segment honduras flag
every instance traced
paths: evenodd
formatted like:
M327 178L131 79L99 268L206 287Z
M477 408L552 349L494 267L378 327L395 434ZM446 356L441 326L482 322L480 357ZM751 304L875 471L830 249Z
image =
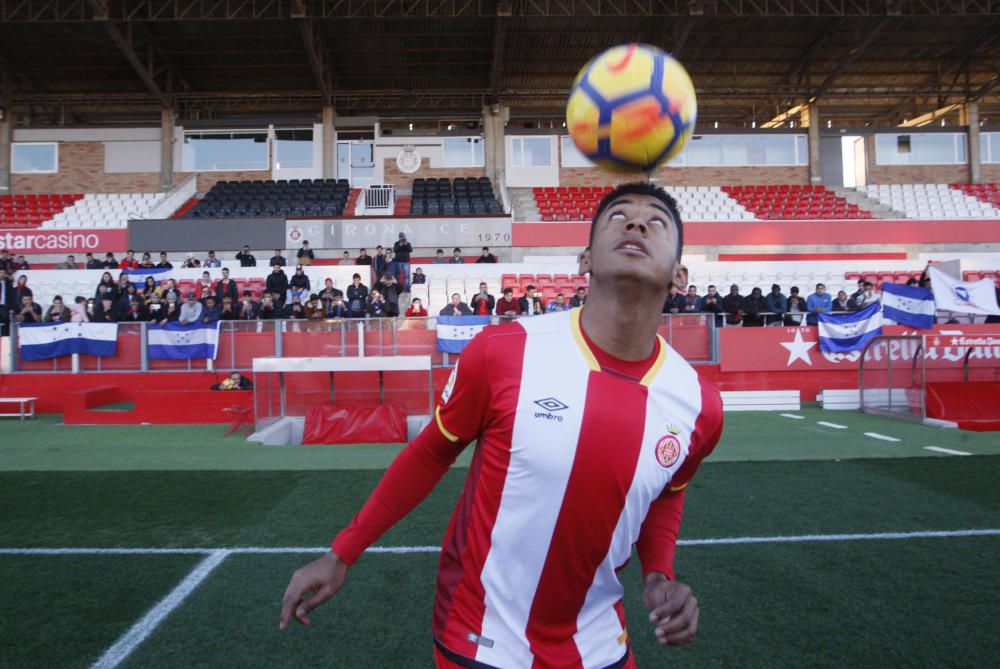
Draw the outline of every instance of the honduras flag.
M935 317L935 304L932 292L924 288L913 286L912 287L899 284L883 283L882 294L883 316L892 320L901 325L925 329L933 328Z
M437 341L438 351L457 354L461 353L470 340L485 327L490 324L490 316L438 316L436 321Z
M818 321L820 349L825 352L848 352L863 349L869 341L882 334L882 320L881 305L876 302L861 310L855 312L831 314L820 313Z
M134 269L127 269L122 272L127 276L129 281L135 284L140 291L145 283L147 277L152 277L158 286L163 281L172 277L170 276L173 270L168 268L140 268Z
M18 343L22 360L27 361L49 359L74 354L79 354L106 357L112 357L116 354L117 332L118 325L114 323L25 323L18 326Z
M174 320L162 326L150 324L148 328L148 354L150 359L199 359L203 358L214 359L217 353L220 322L208 323L196 323L182 325Z

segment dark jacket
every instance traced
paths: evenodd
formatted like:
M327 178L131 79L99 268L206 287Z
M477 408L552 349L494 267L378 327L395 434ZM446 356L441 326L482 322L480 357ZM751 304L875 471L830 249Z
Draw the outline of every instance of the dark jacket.
M283 300L288 288L288 277L282 270L281 272L268 274L265 284L267 292L271 293L275 293L279 295Z
M393 250L396 260L401 263L409 263L412 252L412 245L407 241L401 242L397 241L393 246Z
M494 263L494 264L498 262L496 256L490 253L485 256L480 255L474 263Z
M760 314L769 311L768 302L764 296L755 290L743 300L743 307L745 314L744 326L764 326L764 319Z
M235 259L239 261L241 267L256 267L256 260L253 254L240 252L235 255Z
M444 316L469 315L473 315L472 311L467 304L461 303L456 307L449 302L445 307L440 310L439 315Z
M738 324L742 319L742 312L744 309L744 304L745 298L739 294L735 294L730 293L725 296L722 301L724 311L729 314L726 318L727 322L731 324Z
M668 294L663 306L662 313L666 314L671 313L671 309L676 309L678 314L684 312L686 307L687 302L686 295L679 292L672 296Z
M310 290L311 286L308 275L303 272L302 274L294 273L289 281L289 288L299 290Z
M234 309L236 316L239 320L255 320L258 318L260 309L258 303L251 300L245 312L244 305L242 301L238 304L234 305Z
M235 281L230 278L227 283L221 279L216 283L215 291L216 300L220 306L224 296L228 295L235 304L239 299L239 292Z
M280 256L272 256L269 261L269 266L273 267L274 266L282 266L282 267L287 265L287 261L284 257L279 255Z
M487 294L484 298L481 294L477 293L472 299L469 306L473 314L478 314L478 308L480 301L486 300L488 307L486 313L491 314L494 312L496 303L494 295Z
M353 283L346 288L345 294L348 305L348 314L352 317L363 317L367 310L368 288L363 284L356 286Z

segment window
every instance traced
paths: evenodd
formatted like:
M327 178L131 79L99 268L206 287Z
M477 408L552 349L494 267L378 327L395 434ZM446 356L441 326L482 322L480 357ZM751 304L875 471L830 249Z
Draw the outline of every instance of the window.
M484 167L484 158L483 141L481 137L447 137L442 139L443 159L443 167Z
M511 165L515 167L547 167L552 165L551 156L551 137L544 136L540 137L518 137L512 138L512 148Z
M876 139L876 159L878 165L923 165L946 164L964 164L966 159L965 133L910 133L908 134L877 134Z
M980 133L981 163L1000 163L1000 133Z
M268 136L266 130L251 130L228 132L201 132L185 133L183 149L183 170L191 172L202 171L264 171L269 170Z
M275 129L275 169L309 169L313 167L313 131L310 127L306 129Z
M27 174L34 173L56 173L58 169L58 145L54 143L13 143L11 151L11 168L13 173Z
M593 167L594 165L575 145L571 137L567 136L560 137L561 151L561 163L562 167Z
M671 164L677 166L791 166L808 164L807 139L805 135L775 134L771 135L713 135L693 136L689 144Z

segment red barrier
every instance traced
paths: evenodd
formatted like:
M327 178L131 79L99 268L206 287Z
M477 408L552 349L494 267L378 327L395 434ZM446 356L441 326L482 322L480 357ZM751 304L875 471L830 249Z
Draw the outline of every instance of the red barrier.
M401 407L391 404L368 406L344 406L328 404L311 407L306 414L303 438L303 445L330 444L384 443L401 443L407 441L407 427L406 414Z
M976 431L1000 431L1000 382L984 382L940 382L928 383L926 387L926 410L929 417L957 423L961 429Z

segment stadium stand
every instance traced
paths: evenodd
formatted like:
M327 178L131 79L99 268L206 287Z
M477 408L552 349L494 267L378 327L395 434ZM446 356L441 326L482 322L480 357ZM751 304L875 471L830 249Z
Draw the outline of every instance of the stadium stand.
M1000 208L1000 184L996 183L988 183L984 184L950 184L951 188L962 191L965 194L975 198L978 200L989 204L995 208Z
M532 189L531 193L541 221L560 221L591 220L599 201L612 190L612 186L580 187L537 187ZM735 220L751 220L755 217L741 205L729 197L721 188L713 186L696 186L688 187L681 186L669 188L671 193L677 200L678 205L684 217L690 220L722 221Z
M45 227L44 223L60 215L67 207L71 207L85 196L81 194L14 194L0 196L0 228L15 229L25 229Z
M411 215L447 216L456 215L466 216L471 215L502 214L503 210L495 197L492 183L488 177L473 177L465 178L459 177L452 181L446 178L432 179L414 179L409 211Z
M871 184L864 186L858 186L858 190L869 197L889 206L906 218L951 218L1000 218L1000 209L992 205L990 201L965 192L965 186L956 187L945 184ZM994 190L993 194L1000 198L1000 193Z
M721 189L760 219L779 220L819 220L842 219L867 219L874 218L870 212L861 209L857 204L853 204L821 185L757 185L753 186L725 186Z
M242 216L340 216L348 212L348 201L351 191L348 181L344 179L292 179L285 181L220 181L211 188L196 206L186 213L185 217L206 217L210 218Z
M163 197L163 193L134 193L110 194L103 193L85 195L41 224L41 228L49 229L106 228L125 228L129 219L145 218L152 207Z

